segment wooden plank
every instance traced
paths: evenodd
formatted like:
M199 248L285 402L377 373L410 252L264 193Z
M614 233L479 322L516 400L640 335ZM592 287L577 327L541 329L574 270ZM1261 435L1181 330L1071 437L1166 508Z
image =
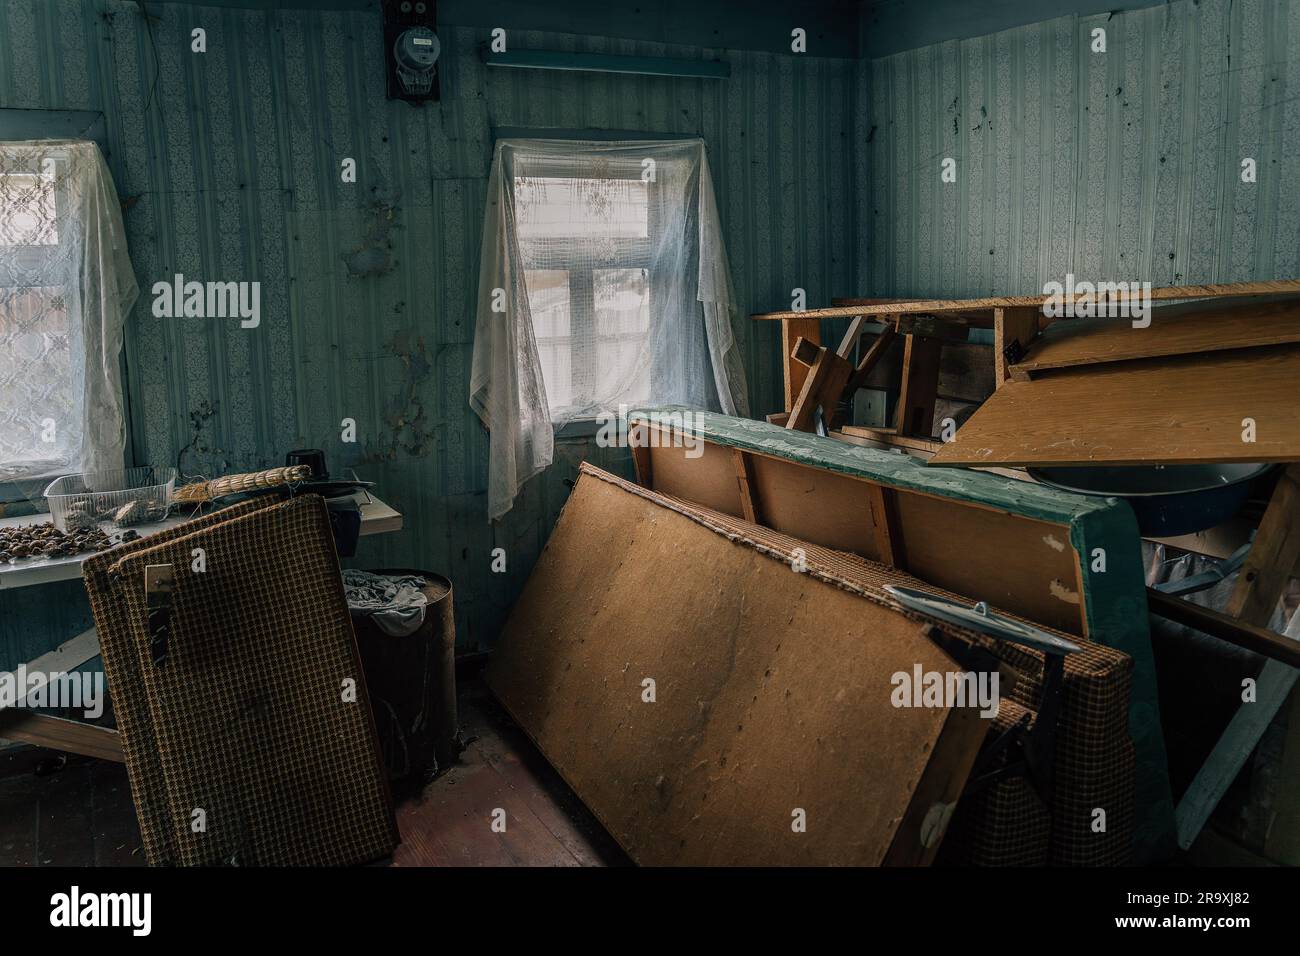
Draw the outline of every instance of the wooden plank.
M815 427L815 414L818 408L822 408L823 420L829 428L833 422L838 402L853 371L851 363L822 346L813 360L785 427L805 431L813 431ZM810 356L809 351L812 346L800 338L792 351L792 359L801 363Z
M1239 773L1295 684L1300 671L1274 660L1267 660L1256 681L1256 701L1241 705L1178 804L1175 814L1178 843L1184 850L1191 846L1222 797ZM1296 614L1287 630L1287 635L1293 639L1300 637L1300 614Z
M1300 461L1300 346L1278 346L1262 349L1128 362L1057 371L1036 380L1005 383L931 460L932 465L994 466L1141 464ZM1256 442L1243 442L1243 420L1254 420Z
M30 743L56 750L120 762L124 761L117 730L15 708L0 712L0 738Z
M836 351L841 357L848 358L859 338L863 333L863 326L869 321L861 316L856 316L851 322Z
M1191 845L1295 685L1298 670L1279 661L1275 652L1270 654L1256 682L1256 699L1252 704L1243 703L1203 764L1176 809L1176 822L1179 844L1185 848ZM1268 625L1290 579L1290 572L1300 554L1300 464L1291 464L1280 477L1225 608L1228 618L1263 629ZM1276 638L1300 648L1300 611L1292 617L1285 636Z
M510 617L486 674L489 686L583 801L636 862L647 865L873 865L902 856L923 864L938 845L924 846L925 853L892 849L918 794L927 817L935 801L960 788L959 763L972 759L983 735L962 739L961 759L941 768L945 779L928 782L934 753L947 751L951 712L945 707L894 708L892 674L915 668L944 674L959 668L911 619L809 574L791 573L792 546L777 556L760 553L611 481L584 472ZM654 680L655 700L646 701L647 678ZM888 734L863 733L863 728L888 728Z
M846 390L853 392L864 385L872 372L882 359L897 336L897 332L891 327L887 327L879 333L860 361L856 369L846 385Z
M787 319L781 324L784 389L784 410L790 412L801 391L808 372L808 368L792 361L790 357L797 341L801 338L815 345L820 345L820 321L816 318L801 318L797 313L792 317Z
M876 543L876 559L881 563L905 569L906 565L904 556L901 529L895 506L895 491L874 483L867 483L866 489Z
M1009 370L1012 363L1008 357L1012 350L1018 350L1022 353L1029 348L1038 333L1038 313L1031 309L1022 309L998 308L994 314L994 336L995 388L999 388L1011 377Z
M790 354L791 359L811 369L816 362L820 355L820 347L801 337L796 342Z
M632 433L634 437L631 450L636 479L638 483L646 487L652 487L652 468L649 444L649 431L646 425L638 424L633 427Z
M899 434L932 438L935 401L937 397L941 344L941 340L909 334L905 341L903 372L896 414L896 428Z
M1150 326L1135 329L1129 320L1109 318L1069 320L1055 323L1037 339L1025 358L1016 364L1013 372L1022 377L1052 369L1173 355L1194 354L1233 349L1300 342L1300 299L1278 300L1208 300L1152 309Z
M774 320L822 318L845 318L860 315L868 316L893 314L978 312L1000 308L1032 308L1039 311L1051 298L1046 294L947 300L938 299L868 304L858 304L850 299L850 304L801 312L777 311L750 315L753 320ZM1203 298L1300 294L1300 280L1290 279L1153 288L1150 292L1151 301L1171 301ZM1117 293L1096 297L1096 302L1120 306L1138 298L1127 293ZM1076 298L1076 303L1084 302L1085 298Z
M1268 625L1290 579L1292 570L1300 556L1300 464L1291 464L1280 476L1251 547L1247 555L1225 609L1226 614L1247 623L1263 627Z
M898 434L895 429L885 429L851 425L843 425L839 433L851 438L860 438L886 445L934 455L945 443L938 439Z
M1293 667L1300 668L1300 642L1293 641L1268 629L1148 587L1148 604L1152 613Z
M789 420L790 416L789 412L776 413L768 414L765 419L767 423L784 427Z
M756 503L752 467L749 456L740 449L732 448L732 455L740 495L743 518L752 523L761 523L761 513Z
M894 317L894 327L899 334L923 336L957 342L966 342L968 337L968 326L931 315L902 315Z

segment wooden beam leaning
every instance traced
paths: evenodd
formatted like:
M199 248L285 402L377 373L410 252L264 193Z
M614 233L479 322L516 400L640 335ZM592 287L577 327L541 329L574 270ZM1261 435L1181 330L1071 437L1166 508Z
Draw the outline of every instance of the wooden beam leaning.
M1280 653L1270 654L1256 681L1256 702L1241 705L1175 808L1178 843L1184 850L1191 846L1296 683L1298 670L1281 660ZM1300 464L1290 464L1279 480L1226 607L1227 616L1259 628L1267 628L1300 554ZM1296 641L1300 612L1293 618L1287 634L1276 639ZM1213 634L1206 626L1189 625Z
M1300 556L1300 464L1290 464L1280 477L1259 526L1258 532L1242 567L1225 611L1230 616L1261 627L1267 627L1291 576L1291 572Z
M928 438L932 436L934 412L937 395L941 340L917 335L906 335L902 377L896 414L896 430L900 435L917 436Z
M1262 655L1293 668L1300 668L1300 643L1268 629L1148 587L1147 591L1149 610L1154 614Z
M649 428L642 424L636 424L629 435L631 439L631 451L637 483L647 488L652 487L651 457L649 443Z
M749 456L741 450L733 447L732 452L733 463L735 468L740 495L741 507L745 520L754 524L762 524L762 515L756 498L752 464Z
M868 483L867 492L873 526L873 531L880 563L903 569L905 564L900 523L894 501L895 491L874 483Z
M817 318L801 318L784 319L781 324L784 390L784 411L790 412L799 396L808 373L808 366L791 361L792 352L798 340L802 338L815 346L820 344L820 324Z
M886 326L877 336L875 340L863 356L847 385L847 390L851 393L862 387L866 382L874 369L897 337L896 328L891 324Z
M785 428L810 432L815 430L815 413L818 407L823 408L823 419L829 431L839 400L853 371L852 365L848 361L824 347L820 347L800 338L790 353L790 365L800 365L808 368L801 391L790 412Z
M0 712L0 737L70 753L74 753L122 763L124 759L117 730L92 724L69 720L31 711L14 708Z

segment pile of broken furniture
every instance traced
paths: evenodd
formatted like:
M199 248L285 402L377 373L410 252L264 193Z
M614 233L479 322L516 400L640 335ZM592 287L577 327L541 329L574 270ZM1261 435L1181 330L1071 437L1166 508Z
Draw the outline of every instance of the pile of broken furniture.
M1300 465L1282 468L1226 609L1220 612L1147 587L1138 522L1127 500L1067 491L1031 480L1024 467L1300 461L1300 298L1300 281L1152 290L1154 301L1196 300L1157 310L1147 329L1122 320L1048 320L1039 295L962 301L846 300L829 309L755 316L781 323L787 407L764 423L683 409L646 409L632 415L635 483L587 465L509 622L487 676L495 694L634 860L645 864L1105 864L1159 862L1191 843L1295 680L1299 644L1267 628L1300 557ZM1190 786L1171 787L1148 612L1163 615L1261 655L1259 709L1243 706ZM897 676L924 673L999 675L1001 706L990 720L969 706L899 707L890 702ZM936 408L947 411L940 351L966 345L967 328L992 330L990 395L936 430ZM901 350L898 396L889 424L847 424L855 396ZM822 319L850 319L838 349L821 346Z

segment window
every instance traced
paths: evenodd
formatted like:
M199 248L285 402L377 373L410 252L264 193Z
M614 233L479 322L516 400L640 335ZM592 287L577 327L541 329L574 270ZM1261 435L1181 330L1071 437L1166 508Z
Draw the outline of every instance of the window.
M96 144L88 142L0 142L0 481L40 479L73 472L122 466L124 428L118 359L122 337L122 315L135 299L136 287L127 256L116 195Z
M663 199L643 177L638 164L600 163L600 177L547 170L541 175L521 175L517 165L513 181L516 210L516 234L525 270L528 298L549 407L554 420L591 416L610 395L629 406L653 401L650 365L642 359L650 329L652 310L651 272L654 244L651 234L662 212L655 205Z
M66 154L30 151L0 168L0 261L6 265L0 275L0 478L45 477L68 465L80 440L77 392L80 377L74 355L80 353L80 336L69 321L68 288L52 280L59 269L59 207L68 201L62 186L67 170Z
M733 322L737 314L704 145L700 139L573 140L513 137L498 140L488 186L469 402L490 432L488 515L493 521L508 511L523 484L553 460L555 432L571 422L620 413L626 406L677 405L747 414L745 375Z

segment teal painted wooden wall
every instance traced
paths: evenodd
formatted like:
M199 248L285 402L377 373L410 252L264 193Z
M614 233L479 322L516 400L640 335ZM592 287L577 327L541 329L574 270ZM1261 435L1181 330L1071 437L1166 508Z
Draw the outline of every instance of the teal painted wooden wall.
M1158 286L1300 276L1300 96L1300 1L1288 0L1183 0L1147 9L1082 18L1065 17L978 38L942 43L874 61L871 67L873 247L868 275L873 295L946 296L1042 292L1043 283L1073 271L1080 279L1147 280ZM939 165L945 156L958 161L956 183L941 183ZM1241 159L1257 161L1258 183L1241 183ZM1090 51L1091 30L1107 30L1107 53Z
M0 106L103 110L137 276L145 294L129 320L127 351L132 436L135 460L171 462L184 447L187 469L212 473L278 464L289 447L323 446L334 470L352 467L406 516L406 531L364 541L357 565L429 568L455 581L460 646L466 650L489 644L549 533L580 460L626 470L627 457L575 439L559 443L556 465L530 484L508 519L491 528L485 518L487 436L466 404L484 195L495 126L598 127L703 136L708 145L738 295L745 312L780 307L798 285L814 305L857 290L867 216L864 151L856 147L865 124L867 69L860 61L729 50L707 51L632 40L511 31L519 47L685 57L717 54L732 64L726 81L487 70L477 57L487 29L443 29L442 102L420 109L384 99L381 23L376 11L254 10L149 3L149 27L136 4L117 0L0 0ZM261 281L262 326L243 331L235 320L153 318L147 289L177 272L198 279ZM31 657L65 637L56 620L29 627L37 594L0 594L0 666ZM778 408L781 388L776 328L742 322L755 414ZM351 275L345 258L359 250L376 250L384 266L375 274ZM343 418L358 422L357 444L339 442ZM357 159L358 183L341 183L340 162ZM190 31L206 29L207 53L190 53ZM507 574L490 572L491 550L506 549Z

